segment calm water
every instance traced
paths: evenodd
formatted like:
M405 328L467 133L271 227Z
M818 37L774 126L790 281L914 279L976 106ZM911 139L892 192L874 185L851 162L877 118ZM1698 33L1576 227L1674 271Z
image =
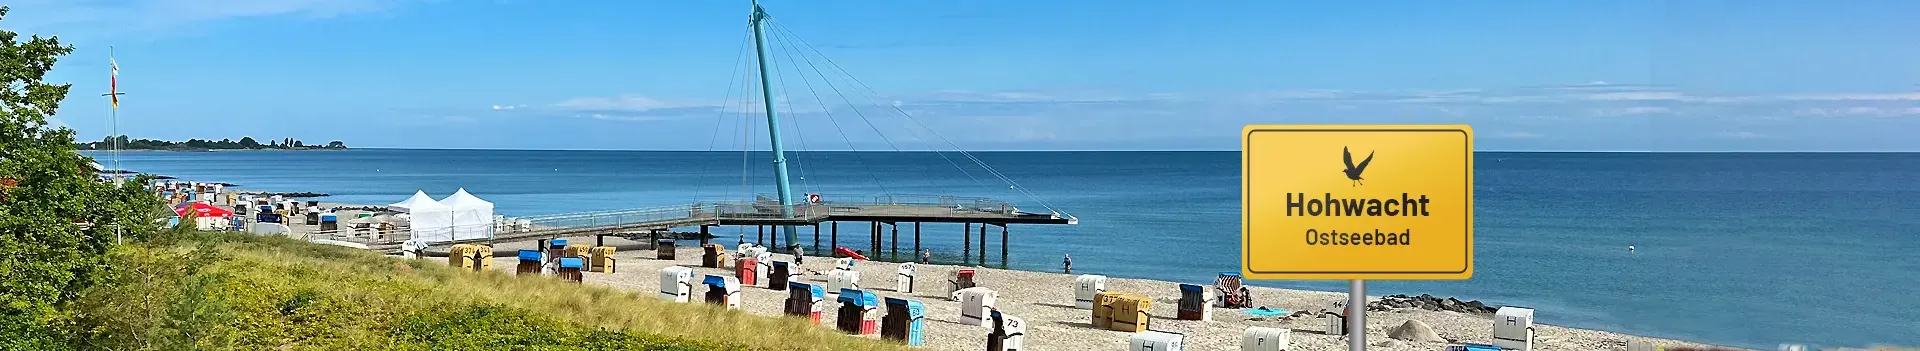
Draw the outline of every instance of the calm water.
M1470 281L1369 283L1370 294L1428 293L1538 308L1543 323L1769 349L1782 341L1859 347L1871 343L1920 344L1920 254L1920 154L1804 154L1482 153L1476 159L1476 274ZM1014 152L973 154L1039 196L1029 199L959 154L810 152L793 156L796 192L835 194L944 194L993 197L1018 203L1023 210L1045 212L1040 202L1081 219L1081 226L1013 226L1011 267L1056 271L1062 254L1072 253L1078 272L1209 284L1217 271L1238 271L1239 161L1237 152ZM422 150L356 150L320 152L124 152L125 168L197 180L233 182L252 189L330 193L329 201L382 204L399 201L418 189L440 198L460 187L495 203L500 214L525 215L684 204L698 200L733 200L774 192L767 153L710 152ZM956 224L927 224L923 242L940 256L958 256L962 228ZM1343 291L1345 282L1273 281L1261 285ZM864 235L842 235L842 246L863 247Z

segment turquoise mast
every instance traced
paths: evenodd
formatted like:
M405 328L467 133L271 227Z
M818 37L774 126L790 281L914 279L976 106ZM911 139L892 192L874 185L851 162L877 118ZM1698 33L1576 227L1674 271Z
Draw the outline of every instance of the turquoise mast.
M780 125L775 110L775 105L769 81L762 23L767 15L755 0L753 4L753 11L750 21L754 36L756 53L760 75L763 99L771 142L771 150L774 155L775 174L777 179L778 200L781 206L781 215L785 218L794 218L793 200L784 150L780 130ZM782 225L787 244L797 244L796 228L792 225Z

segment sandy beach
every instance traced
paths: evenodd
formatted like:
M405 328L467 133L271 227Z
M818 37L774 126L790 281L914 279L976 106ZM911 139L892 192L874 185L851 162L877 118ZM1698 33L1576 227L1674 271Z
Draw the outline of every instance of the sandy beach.
M959 303L947 299L949 281L958 269L977 269L976 283L998 292L997 309L1028 321L1026 348L1034 350L1125 350L1132 333L1096 329L1090 325L1090 310L1073 308L1075 275L944 265L920 265L914 294L893 291L897 263L862 262L855 267L861 274L861 286L883 297L903 297L920 300L927 306L926 348L938 350L981 350L990 328L958 324ZM1106 290L1141 293L1153 298L1151 330L1185 334L1188 350L1237 350L1245 327L1254 326L1292 329L1290 350L1346 350L1346 337L1322 334L1325 321L1318 317L1262 317L1245 314L1238 310L1214 309L1211 322L1175 320L1178 283L1109 277ZM1440 337L1460 343L1491 343L1492 322L1489 316L1415 309L1368 312L1367 339L1373 350L1444 350L1448 343L1403 341L1389 338L1388 331L1411 319L1428 324ZM682 243L673 261L658 260L646 244L608 237L605 244L618 247L616 273L584 273L584 282L653 297L657 294L660 269L675 265L694 268L696 282L705 274L733 276L728 270L699 267L701 252L695 243ZM1625 350L1629 340L1647 341L1658 347L1707 345L1589 330L1537 324L1536 350ZM1255 305L1291 311L1329 311L1346 298L1345 293L1252 287ZM742 287L744 312L779 317L788 292L765 289L764 279L759 286ZM832 269L832 258L809 256L803 266L811 273L797 279L803 282L825 284L826 276L820 272ZM534 242L497 245L493 268L512 272L514 250L534 248ZM837 304L822 308L823 328L832 328ZM1195 272L1195 281L1211 281L1212 272ZM774 260L791 262L792 256L774 253ZM574 243L593 243L592 237L568 239ZM735 240L714 242L731 247ZM1096 275L1098 267L1081 267Z
M979 350L991 328L959 324L959 303L948 299L949 282L960 268L977 270L976 284L997 291L997 309L1028 321L1026 347L1032 350L1125 350L1133 333L1097 329L1090 324L1090 310L1074 308L1074 285L1077 274L1099 274L1098 267L1082 267L1074 274L1024 271L934 264L919 265L914 294L894 291L897 263L861 262L854 268L861 273L861 286L883 297L901 297L920 300L928 308L925 329L926 350ZM1176 320L1178 282L1108 277L1106 290L1139 293L1152 297L1150 330L1184 334L1188 350L1238 350L1243 331L1251 326L1291 329L1291 350L1346 350L1346 337L1324 334L1326 319L1319 317L1347 299L1347 293L1250 287L1256 306L1287 311L1280 316L1256 316L1233 309L1214 308L1211 321ZM1390 339L1389 331L1412 319L1429 325L1436 335L1453 343L1492 343L1492 321L1488 315L1405 308L1367 312L1367 340L1373 350L1444 350L1449 343ZM617 247L618 270L614 273L584 272L584 283L628 291L650 298L657 295L660 269L676 265L694 269L695 281L708 274L735 276L729 269L700 268L701 251L695 242L681 241L674 261L658 260L648 244L608 236L604 244ZM1625 350L1629 341L1646 341L1657 347L1708 347L1704 344L1537 324L1536 350ZM789 292L766 289L764 280L757 286L742 286L744 312L767 316L783 316L782 306ZM515 250L536 248L534 241L496 244L493 268L511 273L515 267ZM808 256L800 282L825 284L834 260L830 257ZM822 309L822 328L831 328L838 311L830 293ZM318 228L293 220L291 236L300 237ZM1194 272L1192 282L1210 286L1215 272ZM343 210L338 213L343 221L365 211ZM321 201L321 208L362 206ZM732 252L737 240L714 239ZM790 254L772 254L775 261L792 262ZM570 242L593 244L593 237L575 237ZM421 258L444 263L444 256L429 256ZM1297 311L1311 312L1305 315L1291 316ZM429 249L444 255L445 248ZM1378 301L1380 296L1369 296L1369 301Z

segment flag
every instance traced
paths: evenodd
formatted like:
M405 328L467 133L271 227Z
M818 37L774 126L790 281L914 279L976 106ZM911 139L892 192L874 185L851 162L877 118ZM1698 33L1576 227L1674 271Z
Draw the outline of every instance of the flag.
M109 93L113 108L117 109L118 105L117 77L118 71L117 63L114 59L110 58L110 67L111 71L110 82L110 91Z

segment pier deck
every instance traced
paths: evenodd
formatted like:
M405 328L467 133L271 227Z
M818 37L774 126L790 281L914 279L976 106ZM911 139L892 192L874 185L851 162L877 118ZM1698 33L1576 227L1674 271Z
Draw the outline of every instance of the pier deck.
M431 247L445 247L457 244L492 244L590 236L615 236L637 239L644 237L657 240L651 233L666 232L674 228L699 227L704 235L712 226L761 226L763 234L766 227L789 226L811 226L818 246L821 224L832 223L833 245L838 245L838 222L870 222L872 238L877 251L882 226L893 226L894 248L898 252L898 223L914 223L914 250L919 251L919 223L967 223L967 245L971 250L972 224L979 224L981 256L985 254L986 229L989 225L1002 227L1003 257L1008 224L1077 225L1077 219L1065 214L1023 212L1008 203L986 199L943 196L881 196L869 201L845 201L797 204L791 217L782 215L779 203L771 201L702 203L689 205L575 213L528 217L516 222L494 224L492 237L432 242ZM336 233L314 233L309 239L358 243L377 251L397 254L406 235L371 237L343 231Z

